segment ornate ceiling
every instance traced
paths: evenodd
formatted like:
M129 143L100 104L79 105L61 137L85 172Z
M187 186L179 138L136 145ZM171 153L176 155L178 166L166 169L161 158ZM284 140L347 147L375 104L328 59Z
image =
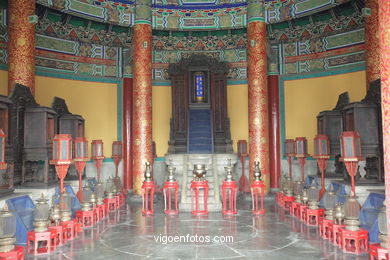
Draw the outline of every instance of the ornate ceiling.
M85 43L99 44L107 46L122 47L131 47L132 38L131 31L131 27L127 27L94 21L86 18L83 18L58 11L39 5L36 10L39 17L39 21L36 27L37 33L60 38L68 40L69 39ZM312 38L317 38L352 30L363 27L364 20L361 14L362 3L358 1L351 1L327 10L290 21L273 24L268 24L268 38L271 43L288 42L294 42ZM155 30L153 32L154 49L161 50L218 50L244 48L246 47L246 28L227 30L191 31L177 31Z
M169 30L191 30L208 29L212 30L242 28L246 27L246 23L247 5L246 0L152 0L152 24L154 29ZM37 3L50 8L58 10L62 12L96 21L124 26L132 26L134 23L134 10L135 5L134 1L120 0L37 0ZM353 0L264 0L266 22L270 24L287 21L323 11Z

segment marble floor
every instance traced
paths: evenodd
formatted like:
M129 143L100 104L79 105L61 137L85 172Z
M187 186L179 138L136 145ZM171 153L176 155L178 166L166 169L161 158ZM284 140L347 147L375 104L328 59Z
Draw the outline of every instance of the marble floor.
M283 210L275 205L273 199L266 199L266 216L254 217L249 210L251 202L242 198L237 201L239 212L237 216L225 218L219 213L212 213L207 217L194 217L189 213L181 213L176 217L164 216L162 208L162 198L158 197L155 206L155 215L151 217L143 217L141 213L141 204L137 202L129 202L117 212L112 214L93 228L86 229L74 240L69 242L64 246L57 248L56 252L46 255L35 257L28 255L25 259L110 259L114 260L131 259L265 259L269 260L292 259L306 260L331 259L369 259L368 255L358 257L345 254L329 243L319 238L318 229L310 228L286 214ZM219 241L230 239L234 241L224 242ZM213 241L207 242L207 236ZM177 242L173 241L176 235Z

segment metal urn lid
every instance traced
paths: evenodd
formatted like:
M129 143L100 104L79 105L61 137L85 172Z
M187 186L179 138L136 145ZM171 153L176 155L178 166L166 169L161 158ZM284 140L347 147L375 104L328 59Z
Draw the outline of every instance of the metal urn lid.
M152 181L152 176L150 163L149 162L145 162L145 171L144 173L145 181L150 182L148 181Z
M259 161L255 161L254 174L253 172L254 176L254 180L257 181L261 181L261 177L260 164L259 166L260 162Z
M231 163L231 159L228 159L228 166L226 167L225 168L227 174L226 177L225 181L233 181L233 177L232 174L233 167Z
M206 168L205 164L194 164L193 174L194 178L195 179L199 179L199 180L204 178L206 173Z

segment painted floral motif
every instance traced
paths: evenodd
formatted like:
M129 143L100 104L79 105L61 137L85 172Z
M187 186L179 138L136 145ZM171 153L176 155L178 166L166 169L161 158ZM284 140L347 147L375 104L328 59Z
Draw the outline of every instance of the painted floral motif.
M86 57L90 57L92 53L92 45L88 44L80 44L80 50L79 55L82 56Z
M366 55L366 73L367 83L369 83L380 78L380 52L378 52L379 46L379 41L378 37L379 35L378 31L379 27L378 8L378 0L366 0L365 3L367 8L371 8L371 16L366 17L365 33Z
M53 68L51 67L57 68L62 70L66 70L73 71L73 64L68 62L51 60L40 58L36 58L36 65L39 66L49 68Z
M35 29L34 25L28 22L28 16L35 14L35 1L29 0L30 1L22 0L14 0L9 2L9 33L8 56L8 62L9 66L8 75L8 88L11 89L15 83L19 83L29 87L33 94L35 90L35 39Z

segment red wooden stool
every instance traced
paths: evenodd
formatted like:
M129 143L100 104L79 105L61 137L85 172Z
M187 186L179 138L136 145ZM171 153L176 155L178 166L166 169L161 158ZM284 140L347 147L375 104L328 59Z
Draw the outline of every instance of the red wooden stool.
M105 216L105 204L101 204L103 205L97 205L97 209L99 216L99 220L102 220Z
M16 245L13 250L6 252L0 252L0 259L3 260L24 260L24 248L25 247Z
M317 209L313 209L307 208L306 213L306 221L305 223L309 226L319 226L323 219L325 210L322 208Z
M142 206L143 206L142 210L142 214L145 215L153 215L154 213L154 198L155 186L154 181L144 181L141 188L142 202Z
M119 194L119 200L120 198L119 202L120 204L118 205L123 206L125 203L125 195L123 192Z
M166 181L164 184L163 188L164 202L164 213L170 215L174 215L178 214L178 196L179 186L177 182L178 181ZM172 192L173 194L173 203L172 200ZM173 210L172 208L173 205Z
M299 219L300 217L300 208L301 204L302 203L298 202L295 201L291 203L290 211L290 215L295 217Z
M251 185L250 186L251 193L252 199L252 214L257 215L262 215L265 213L264 208L264 182L261 180L253 180Z
M116 200L116 210L119 209L120 205L120 195L115 195L114 197Z
M288 209L290 209L292 202L296 201L294 200L296 199L292 196L284 196L283 199L283 208Z
M64 239L63 226L61 225L57 226L49 226L48 229L50 231L52 231L56 233L56 240L55 238L56 247L66 244L65 243Z
M114 198L106 198L105 197L104 202L107 206L108 210L108 212L114 212L116 209L116 199Z
M208 213L207 205L208 195L208 190L209 188L207 179L202 181L192 181L191 184L190 188L191 196L191 214L199 216L203 215L207 215ZM199 204L200 200L199 196L201 190L203 190L204 200L204 205L203 209L200 209ZM195 202L195 206L194 208L194 204Z
M348 253L359 254L368 252L369 248L368 247L368 231L363 229L359 229L358 231L351 231L344 228L341 228L341 247L343 251Z
M332 232L332 239L331 241L332 243L340 248L342 248L341 243L341 229L345 227L345 225L343 224L334 224L334 222L331 226Z
M74 221L75 237L76 237L79 235L77 234L83 231L82 224L77 222L77 219L76 218L72 220Z
M107 216L109 211L108 208L108 204L104 203L104 214L106 218Z
M388 249L380 246L380 243L370 244L370 260L388 260Z
M222 186L222 201L223 205L222 212L223 215L233 215L237 214L236 200L237 198L238 187L235 181L229 180L231 181L223 181Z
M300 208L300 220L305 223L306 223L307 216L306 211L307 213L308 206L304 205L301 205Z
M333 232L332 228L333 222L333 220L325 219L323 219L319 228L320 230L320 235L323 239L327 239L331 241L332 240Z
M282 192L277 192L276 195L276 202L278 205L282 205L282 203L284 195Z
M29 231L27 235L27 252L31 254L37 255L38 254L45 254L55 250L56 248L56 242L57 236L56 238L57 232L54 230L50 230L52 231L40 232Z
M92 209L93 213L94 223L96 223L100 221L99 216L99 210L97 206L94 208L93 207L93 211Z
M87 211L78 210L77 212L76 210L76 218L79 224L80 223L81 223L83 227L91 227L95 224L93 214L94 216L94 214L93 210Z
M64 238L67 242L67 240L72 240L76 237L75 222L72 220L67 221L61 222L61 224L63 227Z

